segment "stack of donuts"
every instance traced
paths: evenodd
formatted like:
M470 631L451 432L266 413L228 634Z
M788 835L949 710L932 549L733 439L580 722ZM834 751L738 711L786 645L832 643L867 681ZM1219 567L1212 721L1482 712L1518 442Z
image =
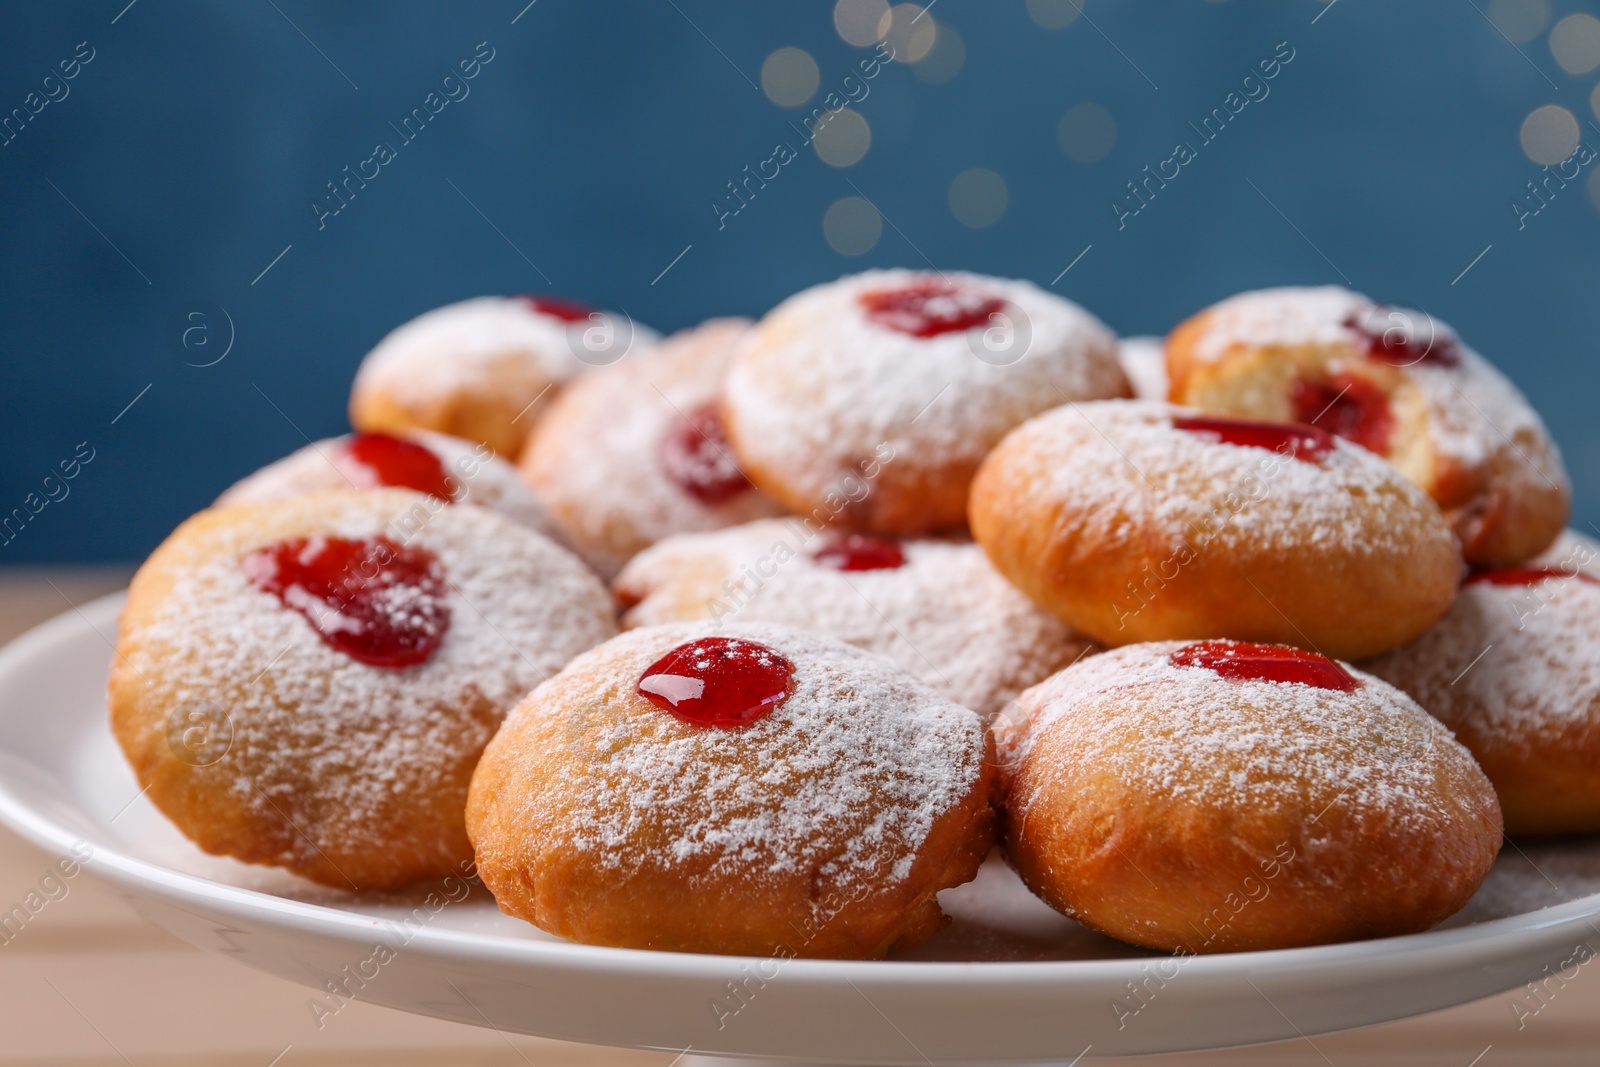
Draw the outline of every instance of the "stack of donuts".
M1297 946L1422 931L1460 909L1491 870L1504 836L1600 832L1600 545L1566 529L1570 491L1555 444L1516 387L1439 321L1338 288L1265 290L1224 299L1160 338L1122 341L1085 309L1022 280L900 270L868 272L800 292L757 320L721 319L663 338L625 317L553 297L479 298L426 313L381 340L356 373L349 435L317 442L237 482L160 546L135 577L121 621L109 698L114 733L150 800L200 848L356 892L386 891L474 866L504 911L579 943L696 952L873 959L918 943L946 922L938 899L997 851L1041 900L1088 927L1144 947L1187 953Z

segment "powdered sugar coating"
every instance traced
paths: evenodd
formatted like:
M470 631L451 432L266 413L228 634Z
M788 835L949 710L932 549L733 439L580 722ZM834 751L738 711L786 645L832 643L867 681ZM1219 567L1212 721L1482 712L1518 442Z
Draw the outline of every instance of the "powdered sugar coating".
M510 786L500 796L517 807L498 821L552 836L564 858L615 872L620 881L639 871L691 870L708 884L764 886L810 875L840 894L905 880L935 821L967 799L981 778L985 747L983 725L975 714L940 697L888 660L803 630L765 624L719 625L701 622L636 629L580 656L515 709L485 759ZM736 729L694 727L655 707L635 691L642 671L670 650L692 640L717 634L765 645L794 663L791 695L760 720ZM562 738L567 750L555 753L548 746Z
M1070 440L1070 462L1037 464L1025 494L1036 499L1074 499L1076 512L1087 516L1092 541L1146 545L1153 532L1169 552L1200 537L1206 552L1222 555L1275 553L1301 558L1325 546L1379 560L1409 551L1418 535L1419 518L1438 514L1426 495L1371 453L1339 438L1323 460L1308 462L1261 448L1221 444L1173 426L1173 417L1195 411L1146 401L1106 401L1065 406L1035 418L1017 433L1037 440L1055 457ZM1442 522L1434 522L1431 536L1449 539Z
M508 362L526 365L547 381L562 382L581 372L587 364L577 356L571 337L573 329L581 332L588 324L574 323L537 311L521 297L483 296L436 308L412 319L385 336L363 361L356 379L355 389L382 388L403 404L427 405L442 393L493 387L495 365ZM633 325L635 345L652 343L656 336L645 327ZM621 322L627 316L612 314Z
M670 534L713 529L778 514L782 509L757 491L745 491L722 503L704 504L672 481L663 471L657 454L663 438L717 398L735 347L751 327L746 319L718 319L673 335L654 350L588 373L564 390L534 431L519 465L569 542L599 574L610 578L638 551Z
M1408 645L1366 663L1367 669L1405 689L1424 707L1455 729L1470 729L1474 744L1487 743L1518 751L1531 744L1560 742L1561 736L1600 713L1600 584L1573 577L1554 578L1527 585L1499 585L1487 582L1467 582L1449 613L1436 627ZM1571 532L1536 564L1574 574L1595 574L1600 560L1600 545Z
M1327 347L1341 353L1340 359L1356 367L1369 366L1368 338L1350 324L1353 318L1371 313L1380 326L1392 325L1409 336L1432 338L1436 345L1453 345L1458 358L1454 365L1424 359L1397 369L1416 391L1439 478L1447 477L1443 468L1479 469L1494 463L1509 492L1544 492L1548 486L1566 492L1567 478L1558 453L1537 413L1512 383L1480 355L1462 343L1449 326L1420 310L1400 308L1376 309L1373 301L1363 294L1332 286L1313 288L1276 288L1243 293L1218 303L1206 311L1206 327L1193 344L1193 355L1202 362L1218 362L1244 349Z
M1361 336L1346 323L1349 317L1373 304L1365 295L1335 286L1318 287L1281 287L1245 292L1219 302L1208 309L1207 330L1197 342L1194 354L1202 360L1217 361L1229 355L1238 346L1265 347L1292 347L1310 345L1358 344Z
M613 587L624 602L635 604L624 616L624 626L632 627L703 618L781 624L805 628L891 658L948 699L990 715L1020 691L1097 648L1029 600L995 571L980 547L969 542L922 539L903 541L904 566L847 573L815 562L810 556L833 536L798 519L761 521L716 532L670 537L638 555L620 574Z
M1469 752L1411 698L1382 680L1349 668L1362 684L1351 693L1292 683L1226 679L1204 667L1174 667L1169 657L1186 642L1157 642L1126 646L1092 657L1025 692L994 726L1003 779L1013 778L1034 749L1048 737L1052 764L1091 767L1112 777L1132 795L1170 798L1186 806L1221 812L1318 814L1335 805L1358 821L1368 815L1419 829L1456 819L1458 804L1474 795L1459 783L1483 780Z
M202 705L223 708L232 726L228 759L204 770L235 804L275 823L287 812L322 811L328 822L299 821L296 829L314 844L331 849L330 840L382 840L393 833L392 812L412 792L436 789L438 769L482 748L511 704L577 654L616 632L607 593L577 559L547 539L499 515L473 506L452 506L408 490L321 493L202 513L170 538L135 579L134 600L145 582L160 597L131 622L125 614L113 687L135 687L141 707L157 711ZM251 553L291 537L319 535L360 539L386 534L397 543L417 546L435 555L447 584L450 621L439 646L425 663L401 670L369 667L324 644L304 618L252 583L239 562Z
M955 482L959 491L980 459L1009 429L1040 411L1066 401L1126 395L1127 383L1115 358L1115 336L1088 312L1027 282L964 274L874 270L808 289L783 302L762 320L736 359L725 386L724 408L735 447L757 481L798 510L809 510L868 457L891 452L868 506L892 493L928 496L928 486ZM861 304L862 294L944 280L1005 299L1014 330L951 332L923 339L869 320ZM900 529L949 527L961 521L942 501L926 522L898 522ZM956 511L965 500L958 491L953 500Z
M1118 359L1137 399L1157 401L1166 401L1168 397L1168 384L1164 338L1151 336L1123 337L1118 342Z
M543 509L513 467L487 448L455 437L424 430L396 431L393 435L424 446L438 457L446 473L457 486L454 503L472 503L500 513L549 537L555 534ZM339 449L351 439L351 434L316 441L244 477L218 497L217 507L280 500L310 492L376 488L365 484L355 485L333 460Z

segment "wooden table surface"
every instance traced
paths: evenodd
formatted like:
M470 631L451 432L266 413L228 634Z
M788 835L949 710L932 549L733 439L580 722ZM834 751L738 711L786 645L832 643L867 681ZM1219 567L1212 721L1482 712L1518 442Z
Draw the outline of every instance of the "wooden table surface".
M103 1065L204 1064L293 1067L312 1064L601 1065L669 1067L674 1056L507 1036L489 1030L415 1016L357 1001L319 1031L307 1006L308 990L189 946L139 919L116 893L89 877L69 882L69 893L8 942L0 945L0 1065L41 1064ZM1512 1003L1536 1004L1524 989L1443 1012L1364 1030L1230 1052L1102 1062L1199 1067L1203 1065L1419 1065L1423 1067L1600 1064L1600 969L1584 967L1577 978L1551 994L1540 1012L1519 1019ZM0 571L0 640L125 583L127 569ZM52 858L0 829L0 912L22 899L50 866Z

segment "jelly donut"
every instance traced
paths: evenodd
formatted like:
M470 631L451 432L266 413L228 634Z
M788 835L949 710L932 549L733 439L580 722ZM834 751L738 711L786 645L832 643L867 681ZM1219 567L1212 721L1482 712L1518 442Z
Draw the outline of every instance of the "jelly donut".
M532 433L519 466L567 540L596 571L609 579L637 552L669 534L714 529L779 514L782 509L754 489L732 456L716 402L734 347L750 330L747 320L722 319L670 336L654 352L582 375L558 396Z
M815 529L797 519L761 521L720 531L671 537L638 555L614 581L613 591L628 609L624 627L700 619L774 623L802 627L891 658L946 698L989 716L1022 691L1097 648L1000 577L977 544L933 539L904 540Z
M1461 908L1488 873L1501 843L1501 816L1491 785L1465 748L1400 690L1338 662L1287 646L1209 641L1148 643L1119 648L1069 668L1028 691L995 723L1003 792L1002 823L1008 856L1026 884L1047 903L1089 927L1137 945L1185 953L1282 948L1423 931Z
M429 431L411 430L394 433L362 432L316 441L238 481L216 500L218 507L280 500L307 493L343 489L408 488L454 503L473 503L498 512L549 537L555 534L543 508L512 467L484 445Z
M375 891L450 873L472 855L462 822L468 784L480 752L514 703L573 656L616 633L611 601L598 581L571 553L499 514L473 506L446 507L435 498L400 489L318 493L202 512L179 527L135 574L122 615L108 694L113 731L146 796L204 851L286 868L326 886Z
M1162 337L1123 337L1118 343L1118 359L1129 381L1134 398L1143 400L1164 401L1168 400L1168 385L1166 365L1165 342Z
M780 626L684 623L630 631L579 657L522 701L489 746L472 781L466 818L480 876L503 910L564 938L599 945L761 956L871 958L922 940L943 923L936 893L971 879L993 841L991 745L979 716L944 699L887 660L813 633Z
M1147 401L1115 401L1066 406L1037 417L1010 434L985 461L972 487L971 529L999 571L1080 633L1111 646L1149 640L1224 637L1294 644L1347 659L1387 650L1419 635L1442 616L1455 596L1461 565L1457 544L1439 508L1422 492L1378 456L1314 427L1224 419Z
M723 412L736 457L755 484L795 513L887 534L907 535L960 527L965 521L968 484L982 457L1007 431L1036 413L1064 402L1129 395L1110 331L1080 307L1028 283L967 274L871 271L800 292L767 314L736 356L724 390Z
M1512 566L1544 550L1567 522L1570 491L1559 453L1538 415L1514 386L1447 327L1424 312L1388 307L1340 287L1271 289L1237 295L1197 314L1174 329L1166 344L1172 402L1239 416L1311 423L1352 440L1389 460L1437 501L1454 525L1469 564Z
M1476 572L1466 580L1452 609L1438 625L1410 644L1369 662L1366 669L1406 691L1454 732L1478 760L1498 792L1509 834L1539 835L1600 832L1600 577L1595 574L1600 546L1574 535L1560 558L1547 557L1521 567Z
M350 422L358 430L391 432L413 428L433 430L482 443L513 460L541 412L559 386L588 366L616 362L633 346L653 342L656 336L621 313L595 311L578 303L548 296L479 297L431 310L393 330L365 357L356 376L350 400Z

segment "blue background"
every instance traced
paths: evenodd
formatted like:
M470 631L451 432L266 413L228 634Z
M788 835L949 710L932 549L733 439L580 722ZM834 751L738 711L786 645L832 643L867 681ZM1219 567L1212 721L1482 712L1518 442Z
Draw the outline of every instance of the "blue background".
M361 355L391 327L432 306L482 293L555 291L625 310L665 331L720 313L758 314L795 289L869 266L935 264L1049 282L1088 245L1093 247L1056 287L1124 332L1157 332L1231 291L1274 284L1340 282L1447 319L1527 391L1560 440L1575 481L1577 522L1600 519L1600 435L1593 417L1599 216L1581 179L1519 230L1511 204L1541 172L1519 149L1518 128L1533 107L1560 102L1581 119L1587 143L1600 146L1587 99L1598 75L1564 75L1541 36L1517 49L1473 5L1172 0L1087 4L1087 17L1058 32L1037 27L1019 0L939 0L932 14L965 37L967 64L950 83L926 85L901 63L886 67L859 108L874 134L867 157L848 170L826 166L808 149L720 231L711 204L745 165L764 160L802 112L777 107L751 84L772 49L796 44L816 57L825 91L869 53L839 40L827 5L675 0L598 4L540 0L512 24L526 0L399 6L248 0L226 4L99 0L10 7L0 42L0 113L8 113L85 39L96 56L0 155L0 513L17 506L85 439L96 458L0 555L0 562L137 559L234 479L315 437L342 431L348 384ZM1270 90L1120 232L1108 204L1146 164L1155 165L1282 40L1296 51ZM482 40L496 53L471 86L321 231L310 205L346 164L354 166ZM820 220L829 204L860 189L891 221L870 254L845 258L825 243ZM981 165L1002 175L1010 206L997 225L972 231L953 219L946 193L955 174ZM1119 124L1115 149L1096 164L1073 163L1057 148L1056 123L1068 106L1099 103ZM227 309L236 338L228 357L210 368L173 341L171 322L207 302ZM1579 7L1553 0L1556 19Z

